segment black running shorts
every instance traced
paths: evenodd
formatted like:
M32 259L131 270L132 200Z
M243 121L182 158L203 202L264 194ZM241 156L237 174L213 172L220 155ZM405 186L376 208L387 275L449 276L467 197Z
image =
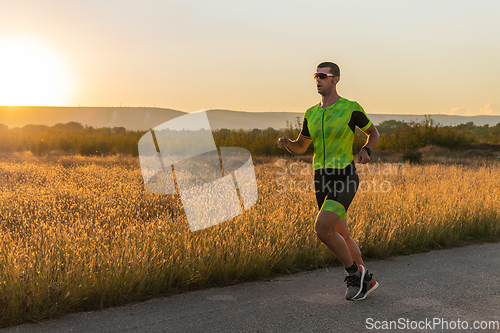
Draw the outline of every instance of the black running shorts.
M354 197L359 185L359 177L353 161L352 163L343 169L324 168L315 170L314 180L315 188L315 193L319 210L326 210L336 213L340 216L341 220L346 218L346 212Z

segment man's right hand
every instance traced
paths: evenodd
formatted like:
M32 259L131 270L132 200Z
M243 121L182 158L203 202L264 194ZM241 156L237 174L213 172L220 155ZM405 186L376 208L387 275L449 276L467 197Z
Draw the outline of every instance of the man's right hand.
M278 140L278 147L282 149L283 149L287 148L291 141L290 140L288 137L284 136L285 137L280 137Z

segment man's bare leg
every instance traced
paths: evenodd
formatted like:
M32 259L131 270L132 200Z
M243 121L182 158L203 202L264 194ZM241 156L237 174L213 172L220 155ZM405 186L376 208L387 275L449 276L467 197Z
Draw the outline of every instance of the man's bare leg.
M353 266L353 260L348 245L343 237L335 230L337 225L341 222L339 214L324 210L319 212L316 222L315 228L318 238L330 249L346 268ZM342 225L339 229L343 231Z
M346 221L346 219L342 219L344 220L340 220L335 226L334 229L337 233L341 235L345 242L349 250L352 260L356 262L356 263L364 266L364 263L362 259L360 250L357 244L351 237Z
M319 239L329 248L342 263L346 271L346 277L347 287L345 297L348 300L355 299L363 290L363 282L366 271L363 266L358 265L354 263L353 258L350 252L348 245L343 237L335 230L337 225L341 222L340 216L336 213L328 211L320 211L317 217L315 228ZM343 226L341 225L340 230L343 231ZM345 223L345 220L341 220Z

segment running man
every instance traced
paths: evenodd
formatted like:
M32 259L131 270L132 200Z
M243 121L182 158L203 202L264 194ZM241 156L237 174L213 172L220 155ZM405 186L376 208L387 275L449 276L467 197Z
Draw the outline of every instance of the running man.
M347 287L345 296L347 300L363 300L378 287L378 283L366 269L359 248L356 243L351 237L346 221L346 213L359 185L359 178L354 164L353 143L356 126L368 135L368 140L358 154L357 163L369 163L371 153L379 138L379 133L359 104L339 96L336 87L340 79L340 69L336 64L329 62L322 62L314 75L318 92L321 96L321 102L307 110L304 115L302 129L297 139L293 142L287 137L281 137L278 141L278 147L287 150L293 154L304 154L312 141L314 148L313 164L315 172L314 179L316 197L319 210L315 224L315 230L318 237L335 255L344 264Z

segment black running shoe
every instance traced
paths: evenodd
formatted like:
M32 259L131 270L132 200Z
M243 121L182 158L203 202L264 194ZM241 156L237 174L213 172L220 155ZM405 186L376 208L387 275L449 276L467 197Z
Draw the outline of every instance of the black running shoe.
M358 269L356 273L348 273L346 270L346 276L344 281L347 282L347 288L345 296L347 300L352 300L360 294L362 290L362 282L364 278L366 271L363 265L357 265Z

